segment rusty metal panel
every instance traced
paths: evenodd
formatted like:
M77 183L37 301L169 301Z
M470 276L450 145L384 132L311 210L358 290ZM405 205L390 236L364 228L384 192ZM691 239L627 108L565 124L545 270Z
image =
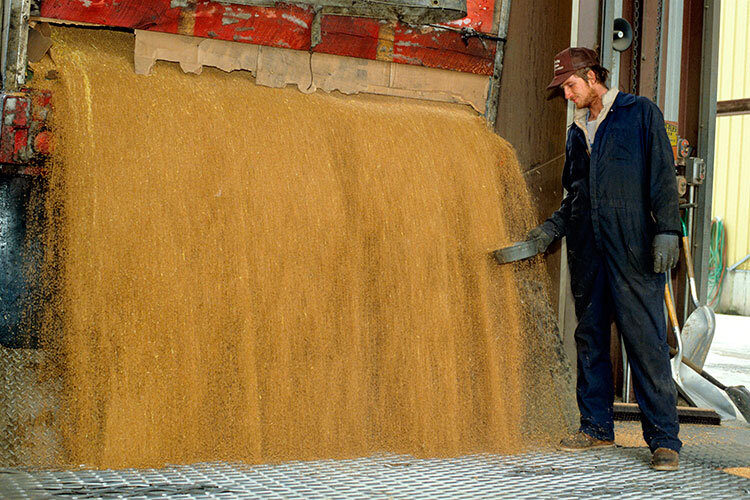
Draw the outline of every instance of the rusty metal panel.
M388 20L400 21L412 24L422 24L448 22L466 17L466 0L369 0L365 1L357 0L295 0L296 5L311 5L325 14L364 17ZM233 0L234 4L268 6L270 0Z
M47 91L22 91L8 94L0 94L2 122L0 124L0 168L3 173L38 174L42 173L45 160L50 151L50 134L47 121L50 109L51 93Z
M194 12L194 30L190 33L182 33L202 37L211 38L303 50L310 50L310 27L314 15L311 8L290 5L283 7L264 7L221 4L214 2L198 2Z
M494 1L488 0L467 0L467 18L446 24L451 30L425 26L416 27L398 22L341 16L322 15L320 43L311 49L311 38L314 7L279 4L273 7L227 4L205 0L184 0L179 2L167 0L137 1L101 0L97 2L53 0L41 2L40 14L44 18L93 23L103 25L181 34L369 59L389 60L400 63L491 75L494 58L494 43L483 43L469 31L488 34L493 30Z

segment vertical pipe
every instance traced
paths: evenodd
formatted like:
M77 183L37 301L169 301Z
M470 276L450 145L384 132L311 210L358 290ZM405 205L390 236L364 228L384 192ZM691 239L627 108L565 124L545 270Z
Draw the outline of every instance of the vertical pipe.
M497 35L499 39L496 43L496 50L494 64L493 74L490 80L487 98L485 108L485 115L487 123L490 129L494 131L497 118L499 94L503 65L504 48L509 24L509 16L511 0L502 0Z
M575 363L575 348L572 342L573 332L577 323L577 319L574 314L573 297L570 285L570 272L567 259L567 239L563 238L561 242L560 263L560 275L558 297L558 319L559 329L565 346L571 345L572 352L571 357L572 362ZM578 46L579 38L579 33L581 0L571 0L571 21L570 46ZM566 125L572 123L575 109L572 102L567 103ZM562 197L566 196L567 192L563 189ZM564 141L566 136L561 137ZM575 365L573 369L575 373Z
M2 3L2 19L0 45L0 83L3 89L5 88L5 79L7 59L7 52L9 40L10 1L4 0Z
M661 83L661 63L663 50L664 30L664 0L657 0L658 4L657 13L657 21L656 19L657 29L655 43L655 47L653 85L653 102L659 105L660 101Z
M683 24L684 0L671 0L669 6L669 12L667 42L667 60L665 80L664 97L664 118L668 121L679 121L679 102L681 70Z
M25 82L27 59L28 24L30 12L30 0L6 0L5 5L9 4L8 14L8 22L3 24L3 29L7 25L7 34L3 32L3 53L4 63L2 67L3 77L3 90L10 91L18 90ZM7 44L5 42L7 35Z
M601 10L600 29L600 62L603 67L611 70L614 60L612 52L613 38L614 6L613 0L604 0Z
M610 71L610 87L615 88L619 88L621 57L621 53L617 52L612 49L612 62L611 67L607 67ZM623 0L614 0L613 10L612 17L613 15L612 26L614 23L614 19L622 17L623 5Z
M698 140L697 144L698 156L704 159L706 167L706 174L704 182L697 191L697 203L693 231L693 251L696 281L699 290L698 297L707 297L708 270L714 163L718 67L720 18L720 0L706 0L704 9L703 24L700 103Z

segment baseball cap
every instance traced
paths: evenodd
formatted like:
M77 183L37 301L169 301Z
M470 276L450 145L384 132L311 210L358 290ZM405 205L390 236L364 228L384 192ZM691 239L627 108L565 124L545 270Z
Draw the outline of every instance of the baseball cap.
M554 78L548 86L548 90L558 87L579 69L599 65L598 56L595 51L584 47L570 47L560 52L555 56L554 63Z

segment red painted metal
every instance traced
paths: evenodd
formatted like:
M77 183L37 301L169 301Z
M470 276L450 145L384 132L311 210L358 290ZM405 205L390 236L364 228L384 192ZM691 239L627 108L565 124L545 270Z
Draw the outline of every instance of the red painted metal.
M50 153L51 145L50 136L47 126L51 103L51 93L47 91L33 91L24 89L20 92L1 95L2 103L2 125L0 129L0 165L14 165L14 171L23 174L41 174L45 156ZM7 171L7 167L2 170Z
M315 49L316 52L369 59L376 59L381 25L380 21L374 19L358 18L355 23L353 18L337 16L324 16L321 22L321 31L323 35L321 42Z
M313 7L279 4L275 7L261 7L227 4L204 0L183 0L180 7L172 7L176 2L166 0L41 0L41 17L187 35L310 51L311 30ZM322 41L311 51L370 59L382 59L407 64L419 65L488 75L492 73L494 57L494 43L483 44L476 38L463 39L459 33L426 27L414 27L402 24L370 19L339 16L324 16L321 23ZM483 33L491 33L494 10L494 0L467 0L468 17L448 24L455 28L470 28Z
M41 16L73 21L86 22L109 26L126 27L137 29L153 29L157 31L172 32L176 34L181 8L172 8L169 0L51 0L42 2L40 6Z

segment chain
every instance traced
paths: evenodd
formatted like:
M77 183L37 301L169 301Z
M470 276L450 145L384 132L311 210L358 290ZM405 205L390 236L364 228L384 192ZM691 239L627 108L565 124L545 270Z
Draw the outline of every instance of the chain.
M660 63L662 35L663 9L663 0L658 0L657 17L656 33L655 54L654 76L653 85L653 101L658 104L660 85L660 69L661 71Z
M640 28L640 0L634 0L633 7L634 14L633 29L632 59L631 78L631 91L634 95L638 93L637 87L638 77L639 52Z

